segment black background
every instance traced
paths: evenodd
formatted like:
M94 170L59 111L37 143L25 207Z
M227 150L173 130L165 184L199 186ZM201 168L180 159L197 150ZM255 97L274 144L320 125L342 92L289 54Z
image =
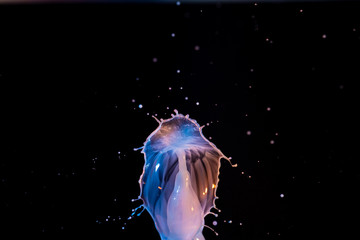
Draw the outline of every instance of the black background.
M202 132L226 155L232 157L238 168L234 168L222 160L217 205L222 211L217 219L209 215L205 222L219 233L218 237L208 229L204 230L205 239L300 239L357 236L359 172L356 163L358 159L356 133L357 124L360 41L360 5L356 3L329 3L264 4L150 5L100 4L64 5L28 5L0 6L0 64L2 139L0 174L0 189L1 233L54 236L111 237L121 239L160 239L148 212L127 222L126 217L142 202L130 202L139 195L138 181L144 161L141 152L134 152L133 148L142 146L146 138L158 125L151 115L166 119L176 109L203 124L210 123Z

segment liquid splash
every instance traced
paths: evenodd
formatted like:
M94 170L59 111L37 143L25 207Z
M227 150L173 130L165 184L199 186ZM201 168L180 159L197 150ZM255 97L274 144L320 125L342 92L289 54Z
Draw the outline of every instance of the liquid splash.
M135 150L142 149L145 159L145 163L139 181L141 191L138 199L144 200L141 206L148 211L153 219L162 240L203 240L205 239L202 233L203 228L208 226L204 225L204 219L206 215L215 213L209 211L213 208L217 209L215 205L216 195L219 179L220 160L223 158L230 161L217 147L203 136L202 129L196 120L190 119L188 115L184 116L175 110L176 115L172 114L172 118L159 120L155 117L159 124L156 130L152 132L146 140L144 146ZM231 165L235 167L238 165Z

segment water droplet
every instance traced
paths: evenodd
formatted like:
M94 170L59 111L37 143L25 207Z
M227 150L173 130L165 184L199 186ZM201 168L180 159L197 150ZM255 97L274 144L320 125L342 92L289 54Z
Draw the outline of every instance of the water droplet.
M143 106L142 104L138 104L140 105L138 106L140 109L144 107Z
M215 226L217 226L217 221L213 221L213 223L211 223Z

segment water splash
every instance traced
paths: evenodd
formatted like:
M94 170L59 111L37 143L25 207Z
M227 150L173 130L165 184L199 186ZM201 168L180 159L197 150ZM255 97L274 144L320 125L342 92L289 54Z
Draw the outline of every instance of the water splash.
M219 180L220 160L223 158L231 162L216 146L204 137L201 129L205 126L200 126L196 121L179 113L175 109L175 116L173 113L171 118L165 120L154 117L159 124L156 130L152 132L145 142L143 147L138 148L133 150L142 149L142 152L145 156L145 163L139 181L141 191L139 198L143 200L143 204L139 207L144 207L151 215L162 240L171 240L194 239L203 240L202 230L205 227L212 229L204 224L204 217L209 214L214 214L209 211L213 208L218 210L215 205L215 200L217 199L216 192ZM235 167L238 165L231 165Z

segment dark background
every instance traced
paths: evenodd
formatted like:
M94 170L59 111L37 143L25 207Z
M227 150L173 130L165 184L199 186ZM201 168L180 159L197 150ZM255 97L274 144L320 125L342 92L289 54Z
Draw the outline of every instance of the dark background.
M234 168L222 160L217 205L222 211L217 219L210 214L205 222L219 233L218 237L208 229L204 230L205 239L324 239L328 237L358 237L359 172L356 163L359 159L356 129L357 125L360 42L360 3L327 3L264 4L150 5L100 4L64 5L26 5L0 6L0 73L2 144L0 167L0 233L55 236L110 237L121 239L160 239L148 212L129 221L125 220L141 202L130 202L139 195L138 181L144 161L142 154L134 151L158 125L151 115L156 114L158 118L168 118L175 108L202 124L212 123L202 131L226 155L232 157L238 168Z

